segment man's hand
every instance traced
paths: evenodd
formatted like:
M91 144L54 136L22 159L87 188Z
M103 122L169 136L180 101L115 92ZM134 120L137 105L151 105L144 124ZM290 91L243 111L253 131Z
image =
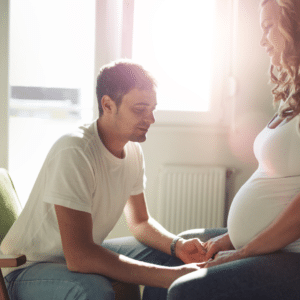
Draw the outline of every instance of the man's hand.
M176 254L176 256L180 259L186 264L193 263L197 263L206 261L206 251L204 247L202 242L197 238L190 239L186 240L182 238L177 241L175 250Z
M204 248L205 248L207 253L206 254L205 261L207 261L212 258L218 253L221 251L233 250L234 248L230 240L228 233L225 234L220 236L218 236L213 238L204 243L203 244Z
M160 279L161 277L161 281L163 284L163 288L168 289L173 282L177 279L187 274L195 272L203 272L202 268L199 265L202 263L192 263L190 264L186 264L174 267L167 267L167 270L161 272L157 275ZM204 272L206 272L205 269Z

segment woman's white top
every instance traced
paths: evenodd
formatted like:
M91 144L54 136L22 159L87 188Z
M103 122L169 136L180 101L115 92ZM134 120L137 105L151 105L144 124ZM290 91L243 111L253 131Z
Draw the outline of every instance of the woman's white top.
M300 144L299 121L299 114L287 123L278 125L276 128L272 129L267 126L257 137L254 143L254 152L259 164L258 168L245 184L241 187L233 200L229 213L228 220L228 232L233 245L236 249L240 248L249 242L259 233L271 224L274 219L292 202L296 195L300 193ZM300 239L299 239L285 247L285 251L300 252Z

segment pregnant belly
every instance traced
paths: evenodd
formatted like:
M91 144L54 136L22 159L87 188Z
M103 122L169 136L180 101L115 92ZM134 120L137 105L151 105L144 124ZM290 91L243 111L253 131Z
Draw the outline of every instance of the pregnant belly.
M285 178L255 178L253 175L240 189L233 200L228 217L228 232L234 247L237 249L242 247L249 242L259 233L272 223L272 222L284 209L291 201L300 190L299 181L299 177L295 181L293 177Z

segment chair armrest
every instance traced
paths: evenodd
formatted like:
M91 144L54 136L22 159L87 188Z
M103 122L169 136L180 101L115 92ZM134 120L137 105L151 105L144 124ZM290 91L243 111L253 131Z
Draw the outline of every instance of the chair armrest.
M8 300L10 299L7 291L3 276L1 269L1 268L10 267L16 267L25 264L26 260L26 256L24 255L5 255L1 253L0 256L0 299L3 300Z
M26 263L26 256L24 255L8 255L0 254L0 268L11 267L17 267Z
M112 281L113 291L114 289L115 295L115 299L118 300L124 300L128 299L135 300L140 300L141 298L140 288L139 285L135 284L126 283L124 282Z

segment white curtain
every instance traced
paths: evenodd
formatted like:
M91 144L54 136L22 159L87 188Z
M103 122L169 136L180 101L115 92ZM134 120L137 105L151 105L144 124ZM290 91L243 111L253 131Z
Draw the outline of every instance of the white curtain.
M0 0L0 39L1 43L0 52L0 167L8 168L8 110L9 88L9 84L8 80L9 76L8 70L9 62L9 52L8 48L9 32L9 0Z
M122 58L131 58L132 42L133 16L133 12L134 0L96 0L96 26L95 35L96 33L95 42L95 80L96 80L100 67L115 60ZM95 96L94 115L95 119L98 115L97 100Z

